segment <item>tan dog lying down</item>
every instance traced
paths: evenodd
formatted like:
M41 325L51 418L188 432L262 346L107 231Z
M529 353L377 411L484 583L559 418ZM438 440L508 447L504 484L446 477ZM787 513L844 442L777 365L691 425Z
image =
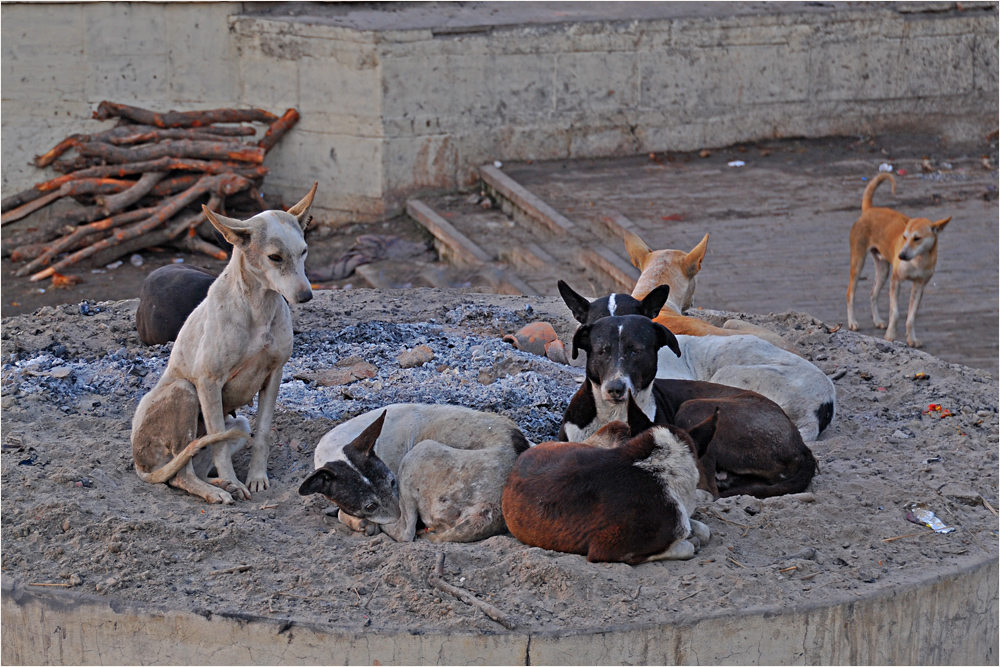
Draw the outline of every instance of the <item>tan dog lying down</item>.
M655 319L676 335L706 336L711 335L729 336L745 334L752 334L790 352L796 353L780 336L768 330L740 320L729 320L721 328L682 313L691 307L697 277L707 249L708 233L690 252L668 249L652 251L638 235L626 230L624 239L627 251L633 264L641 273L630 295L640 301L656 288L662 285L670 285L669 298Z
M480 540L507 530L501 510L503 487L518 455L531 446L513 421L503 416L456 406L409 403L391 405L368 412L339 425L322 437L313 456L315 471L304 483L300 493L320 493L338 505L338 496L346 500L364 494L367 478L361 471L368 463L346 448L385 412L384 424L374 446L374 454L397 476L400 519L380 527L396 541L413 541L418 518L424 523L427 539L444 542L466 542ZM368 518L362 505L353 517L341 510L340 520L356 530L364 529Z

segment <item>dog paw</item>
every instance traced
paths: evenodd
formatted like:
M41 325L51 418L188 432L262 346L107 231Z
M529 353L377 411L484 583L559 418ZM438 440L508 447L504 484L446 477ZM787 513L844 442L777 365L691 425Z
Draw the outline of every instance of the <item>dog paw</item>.
M886 322L882 321L877 321L873 324L875 328L880 330L888 328Z
M893 331L887 331L884 337L884 340L892 342L893 341L895 341L897 337L895 332Z
M249 489L237 480L235 481L222 478L215 478L207 480L213 485L225 490L227 495L232 494L237 496L242 499L247 500L251 498ZM230 503L232 499L230 495Z
M919 340L914 338L912 339L908 339L907 342L910 347L914 348L918 348L922 347L922 342Z
M852 331L858 331L859 329L859 325L855 323L852 323L848 325L849 330Z
M709 527L703 523L692 519L690 522L691 524L692 535L697 538L701 546L707 545L709 543L711 534Z
M231 494L222 490L216 490L206 494L204 498L208 504L218 504L229 505L235 502Z
M246 486L250 492L260 492L269 488L269 480L266 474L259 476L248 476Z

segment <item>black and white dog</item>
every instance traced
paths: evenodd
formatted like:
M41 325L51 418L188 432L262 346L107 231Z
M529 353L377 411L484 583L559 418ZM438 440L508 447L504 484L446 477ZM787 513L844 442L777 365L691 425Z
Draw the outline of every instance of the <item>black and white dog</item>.
M815 440L831 421L835 412L836 390L831 380L813 364L756 336L694 336L678 335L676 339L680 354L674 354L666 347L659 352L656 374L657 379L701 380L754 391L776 402L795 424L805 442ZM576 319L582 324L590 324L605 316L637 314L655 318L668 298L669 286L665 285L656 288L640 301L626 294L614 294L591 302L575 292L564 281L559 281L560 293Z
M669 330L644 315L605 316L578 328L573 340L573 356L581 350L587 351L586 380L570 401L560 429L559 440L582 443L611 421L628 421L628 395L632 395L641 411L655 424L670 424L685 429L693 427L720 411L715 435L699 462L703 475L699 487L718 497L743 494L764 497L800 492L806 488L815 473L816 463L811 452L804 444L797 428L777 404L762 395L744 389L701 381L656 379L657 358L663 348L680 357L680 350L676 338Z

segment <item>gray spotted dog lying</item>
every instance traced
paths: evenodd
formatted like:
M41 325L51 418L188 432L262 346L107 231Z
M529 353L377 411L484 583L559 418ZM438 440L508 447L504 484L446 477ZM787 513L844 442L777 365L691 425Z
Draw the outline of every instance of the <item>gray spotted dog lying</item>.
M339 519L353 529L371 534L378 526L397 541L406 542L414 540L419 524L423 524L425 538L441 542L466 542L480 540L507 530L501 510L503 486L517 457L531 446L516 425L506 417L457 406L408 403L392 405L365 413L335 427L318 442L314 457L315 470L298 489L301 495L320 493L340 508ZM384 468L393 478L391 483L376 482L385 479Z

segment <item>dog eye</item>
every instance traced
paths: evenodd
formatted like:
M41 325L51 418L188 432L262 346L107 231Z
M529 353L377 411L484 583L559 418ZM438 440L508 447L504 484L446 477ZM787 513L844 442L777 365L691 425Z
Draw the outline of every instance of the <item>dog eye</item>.
M305 257L309 249L304 249L301 254L301 256Z
M278 254L272 254L267 257L273 262L276 263L281 263L282 261L282 257Z

